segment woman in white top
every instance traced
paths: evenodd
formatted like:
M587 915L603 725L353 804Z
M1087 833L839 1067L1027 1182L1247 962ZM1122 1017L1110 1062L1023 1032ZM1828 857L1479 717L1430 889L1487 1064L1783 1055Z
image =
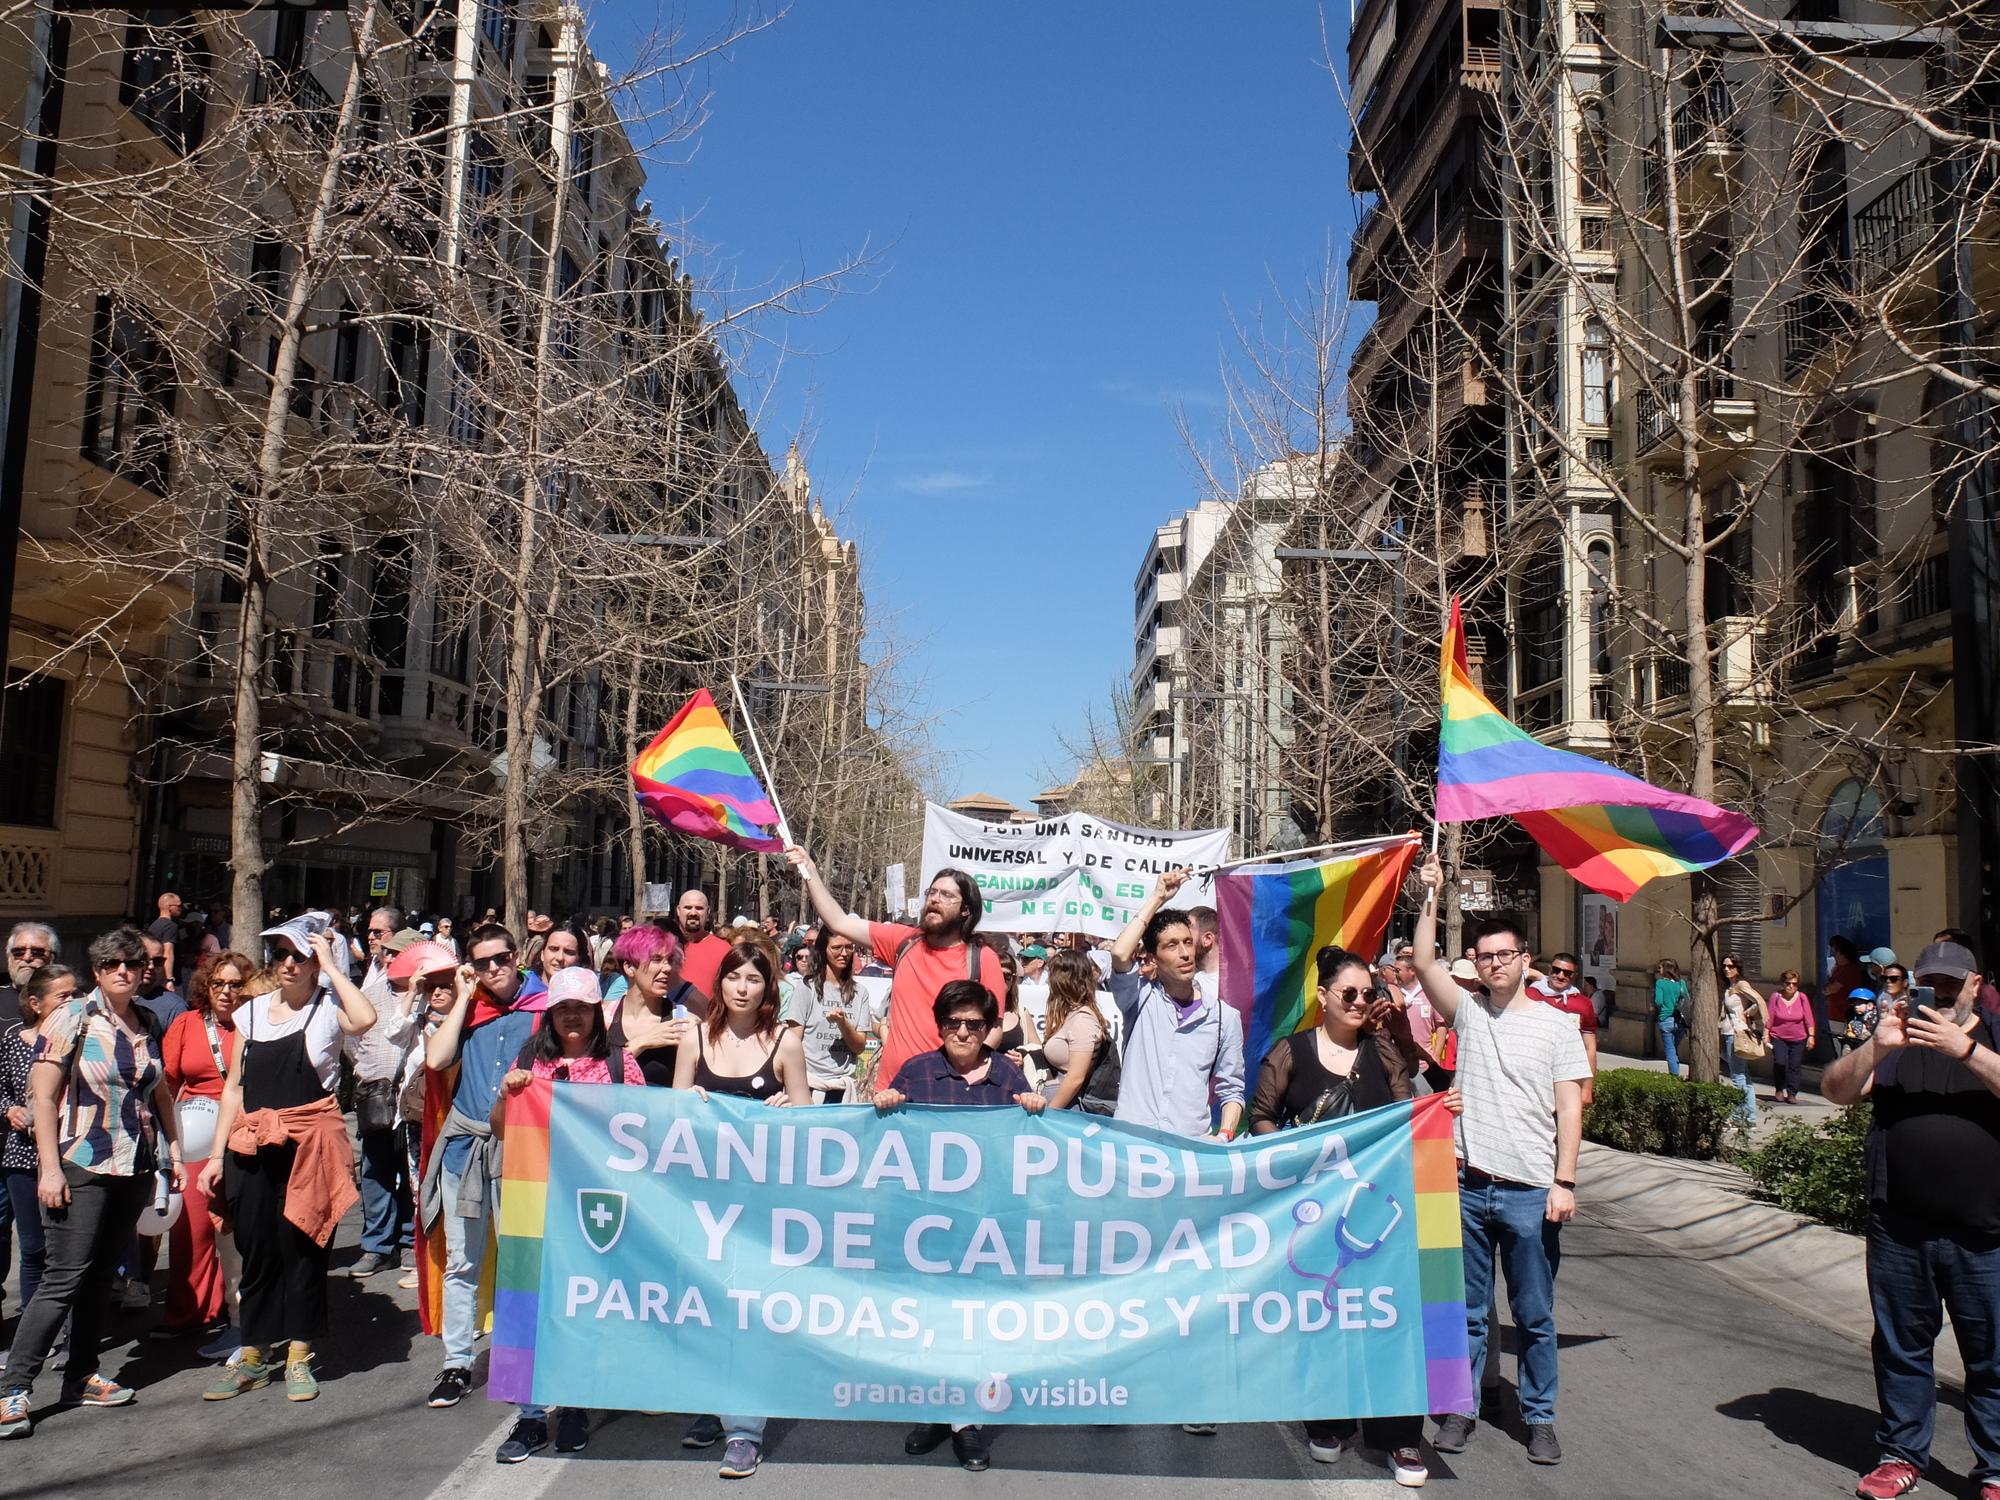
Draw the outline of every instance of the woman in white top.
M373 1004L344 973L337 946L342 940L321 914L310 914L268 930L277 989L254 998L235 1018L241 1042L229 1064L210 1161L200 1176L200 1189L211 1196L225 1184L241 1261L240 1296L241 1355L202 1393L207 1401L228 1399L270 1384L282 1351L285 1393L291 1402L314 1399L319 1387L311 1368L313 1342L326 1332L328 1259L333 1228L356 1199L352 1151L336 1095L342 1037L367 1031L377 1019Z
M1722 1070L1744 1094L1744 1114L1747 1122L1754 1125L1757 1118L1754 1089L1749 1081L1744 1053L1739 1043L1747 1039L1756 1047L1768 1032L1763 997L1744 974L1739 958L1733 952L1722 959L1723 992L1721 998L1720 1038ZM1763 1055L1760 1045L1756 1055Z

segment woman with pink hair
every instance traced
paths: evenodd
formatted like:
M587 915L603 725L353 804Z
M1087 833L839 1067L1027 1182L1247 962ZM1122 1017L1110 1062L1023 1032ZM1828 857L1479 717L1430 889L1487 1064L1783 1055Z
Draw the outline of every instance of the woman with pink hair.
M699 990L679 977L681 950L677 937L650 923L637 924L618 936L611 954L627 984L622 996L606 1005L611 1045L635 1056L649 1086L672 1087L679 1044L691 1037L691 1023L704 1015L707 1002Z

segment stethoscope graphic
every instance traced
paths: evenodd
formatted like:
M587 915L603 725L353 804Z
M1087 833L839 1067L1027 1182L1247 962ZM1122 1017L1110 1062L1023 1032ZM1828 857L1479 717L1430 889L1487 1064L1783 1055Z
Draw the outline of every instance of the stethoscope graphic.
M1353 1187L1333 1228L1337 1251L1335 1267L1330 1274L1308 1269L1299 1264L1296 1253L1300 1231L1320 1225L1326 1210L1318 1200L1304 1200L1293 1206L1292 1215L1295 1222L1288 1241L1287 1258L1292 1271L1306 1279L1323 1283L1322 1300L1331 1309L1334 1305L1334 1291L1346 1269L1379 1251L1391 1236L1403 1217L1403 1207L1394 1195L1384 1192L1373 1183L1361 1182ZM1361 1241L1349 1230L1348 1222L1364 1193L1379 1194L1389 1211L1388 1221L1371 1241Z

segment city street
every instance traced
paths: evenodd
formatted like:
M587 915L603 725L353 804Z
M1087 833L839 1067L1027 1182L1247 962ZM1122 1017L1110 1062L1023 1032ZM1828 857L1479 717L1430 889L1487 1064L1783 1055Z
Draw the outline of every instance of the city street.
M1564 1387L1558 1425L1568 1455L1559 1469L1532 1469L1517 1434L1483 1427L1465 1455L1434 1459L1430 1488L1492 1496L1786 1496L1850 1494L1854 1473L1872 1458L1873 1394L1866 1348L1749 1296L1705 1267L1655 1252L1644 1238L1591 1223L1567 1233L1559 1292ZM417 1334L411 1297L385 1275L359 1282L339 1276L319 1401L289 1406L276 1389L213 1405L198 1400L208 1372L193 1363L190 1344L141 1341L114 1352L105 1367L141 1387L139 1404L123 1411L59 1410L39 1421L35 1436L5 1448L0 1495L199 1497L247 1487L305 1500L441 1495L457 1500L530 1500L584 1480L593 1496L616 1500L715 1484L716 1449L691 1454L678 1447L682 1417L620 1414L604 1419L586 1454L501 1468L491 1455L512 1413L476 1397L448 1412L422 1406L437 1367L436 1343ZM1331 1467L1311 1462L1294 1428L1237 1425L1207 1439L1164 1428L1000 1429L989 1475L962 1474L944 1452L918 1461L902 1457L900 1427L778 1422L753 1492L781 1500L885 1500L993 1493L1026 1475L1044 1495L1106 1497L1304 1494L1371 1496L1400 1493L1372 1456L1347 1456ZM1970 1462L1955 1396L1941 1415L1937 1461L1923 1494L1965 1494ZM351 1217L337 1259L353 1258Z

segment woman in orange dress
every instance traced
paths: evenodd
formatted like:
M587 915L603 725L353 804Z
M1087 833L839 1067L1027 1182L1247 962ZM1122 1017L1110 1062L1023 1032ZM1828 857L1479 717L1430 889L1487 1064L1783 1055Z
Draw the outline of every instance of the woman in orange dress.
M178 1105L184 1139L192 1132L191 1147L204 1155L211 1141L227 1068L240 1042L231 1018L256 968L243 954L226 951L206 959L195 970L188 989L189 1009L170 1024L162 1045L166 1078ZM183 1189L183 1211L170 1229L168 1294L159 1336L189 1333L223 1321L233 1324L238 1266L234 1248L212 1214L210 1201L190 1172ZM200 1351L204 1357L225 1358L239 1343L233 1327L225 1327L215 1340Z

